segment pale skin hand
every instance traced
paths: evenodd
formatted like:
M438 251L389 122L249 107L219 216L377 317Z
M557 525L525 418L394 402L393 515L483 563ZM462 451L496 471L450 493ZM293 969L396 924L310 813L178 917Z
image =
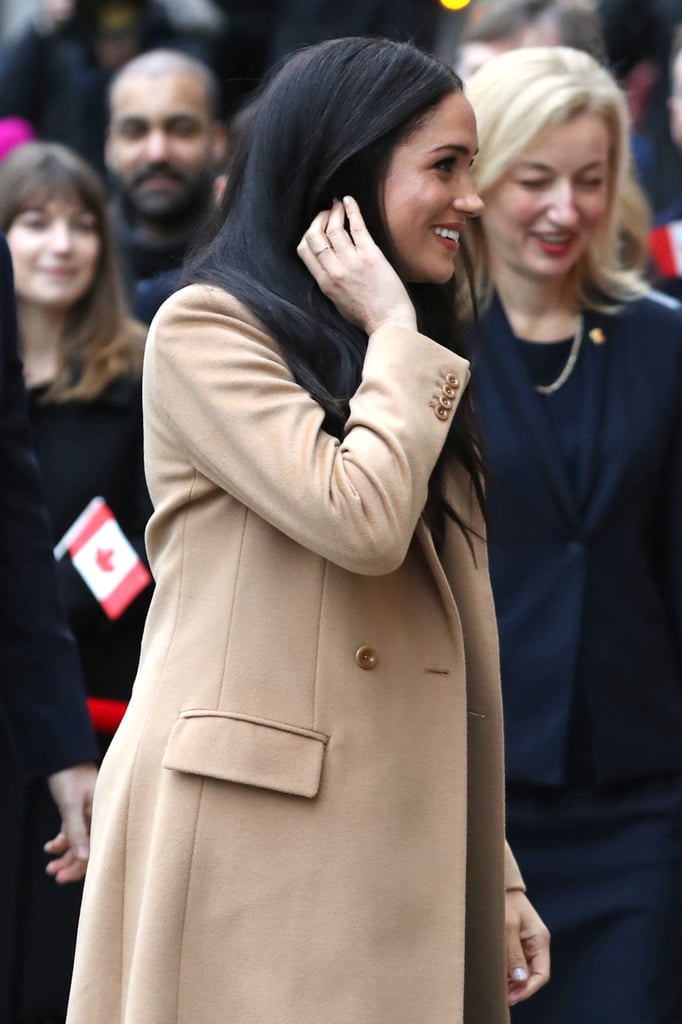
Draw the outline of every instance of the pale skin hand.
M548 981L550 972L550 938L548 930L523 892L519 890L506 891L505 910L506 930L508 1003L512 1005L527 999Z
M59 884L79 880L84 876L89 856L89 837L93 792L98 771L94 764L84 763L52 774L46 781L61 817L61 828L59 834L44 844L44 851L54 856L45 869Z
M297 252L322 291L334 304L343 317L360 327L369 335L385 324L399 325L416 330L416 313L403 283L382 252L369 235L357 203L350 197L345 197L343 203L335 199L331 210L321 211L314 219L297 248ZM344 228L344 217L348 217L349 231Z

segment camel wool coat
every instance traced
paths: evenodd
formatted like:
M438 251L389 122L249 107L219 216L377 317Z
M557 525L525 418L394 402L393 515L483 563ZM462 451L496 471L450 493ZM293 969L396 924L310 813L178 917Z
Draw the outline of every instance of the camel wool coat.
M342 442L323 432L323 409L295 382L276 344L243 306L219 288L192 285L167 300L151 326L144 371L145 460L154 508L146 540L156 584L130 707L103 764L95 801L92 854L84 895L68 1024L498 1024L507 1022L503 890L523 885L504 840L502 730L496 629L483 541L474 538L472 553L461 531L451 523L439 558L422 517L429 479L469 374L467 362L411 329L383 325L371 338ZM482 526L468 476L455 473L448 482L450 502L478 530Z

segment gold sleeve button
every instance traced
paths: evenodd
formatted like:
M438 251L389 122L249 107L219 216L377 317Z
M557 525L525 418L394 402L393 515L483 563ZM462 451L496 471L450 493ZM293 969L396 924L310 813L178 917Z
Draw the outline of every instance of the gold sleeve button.
M458 378L452 373L448 373L445 379L447 384L454 389L458 389L460 386L460 382Z
M453 406L452 400L448 396L443 395L440 399L440 405L447 410L451 410Z
M372 647L365 645L361 645L357 650L355 654L355 660L358 666L365 670L371 670L375 668L378 662L378 657L376 652Z
M444 396L451 399L455 397L456 391L454 387L446 383L442 388L442 392Z
M443 421L448 419L449 415L449 411L442 404L438 404L435 408L435 413L438 418Z

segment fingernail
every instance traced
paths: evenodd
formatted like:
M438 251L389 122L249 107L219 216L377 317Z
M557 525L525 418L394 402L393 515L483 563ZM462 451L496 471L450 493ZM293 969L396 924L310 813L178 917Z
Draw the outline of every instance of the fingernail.
M89 847L84 844L80 844L75 847L75 853L78 859L83 861L87 861L89 857Z
M344 196L343 200L344 206L349 207L352 203L353 201L351 196Z
M528 978L528 973L525 969L521 967L513 968L512 976L515 981L526 981Z

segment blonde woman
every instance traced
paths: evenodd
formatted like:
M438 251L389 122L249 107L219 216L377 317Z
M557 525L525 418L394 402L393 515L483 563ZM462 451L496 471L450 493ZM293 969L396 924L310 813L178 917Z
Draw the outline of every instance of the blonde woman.
M553 979L535 1000L514 1009L513 1020L527 1024L671 1024L682 1019L682 741L682 313L675 303L649 290L633 265L642 249L644 226L631 175L625 100L611 75L585 53L559 47L516 50L493 59L471 77L466 90L478 117L480 151L474 177L486 209L469 234L481 312L481 351L475 373L477 405L489 475L491 573L499 625L505 720L509 835L531 894L553 935Z

